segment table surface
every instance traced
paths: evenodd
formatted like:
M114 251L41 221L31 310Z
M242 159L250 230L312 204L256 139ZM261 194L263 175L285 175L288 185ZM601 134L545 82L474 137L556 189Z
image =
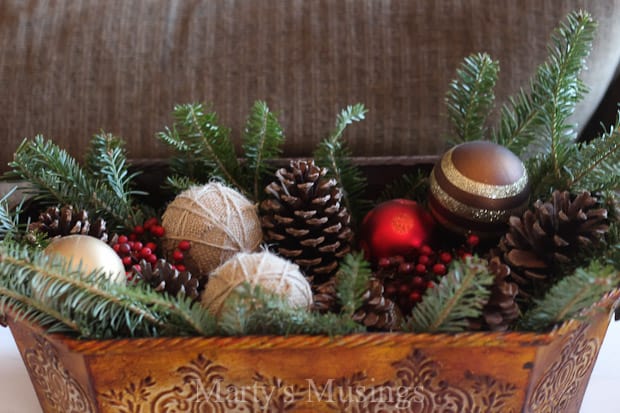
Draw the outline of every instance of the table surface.
M618 413L617 392L620 388L620 322L612 322L602 346L582 404L581 413ZM42 413L26 370L9 329L0 327L0 413Z

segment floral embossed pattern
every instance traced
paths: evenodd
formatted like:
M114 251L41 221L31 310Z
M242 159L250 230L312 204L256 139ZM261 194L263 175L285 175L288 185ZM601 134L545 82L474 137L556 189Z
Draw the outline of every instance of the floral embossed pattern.
M576 397L582 383L591 371L600 347L600 341L595 338L588 338L585 333L588 324L584 324L574 331L562 349L560 357L545 373L536 387L530 400L530 410L538 413L567 412L567 405Z
M512 411L510 401L516 390L516 386L487 376L480 376L467 372L458 384L449 383L442 378L440 363L429 359L421 351L415 350L405 359L392 364L395 369L395 380L377 383L364 372L357 372L348 377L335 378L319 384L308 378L305 383L289 383L278 377L268 377L256 371L251 385L243 386L234 384L226 377L228 369L200 355L186 366L178 368L179 384L168 388L159 388L153 378L145 377L138 383L132 383L122 389L112 389L101 394L102 403L111 411L122 413L142 413L155 411L163 413L182 412L288 412L304 404L315 411L360 412L412 412L416 413L478 411L508 413Z
M49 412L58 413L88 413L95 412L93 405L80 385L69 373L62 364L55 349L50 343L39 336L35 335L36 343L35 347L25 352L25 361L36 389L40 397L44 397Z

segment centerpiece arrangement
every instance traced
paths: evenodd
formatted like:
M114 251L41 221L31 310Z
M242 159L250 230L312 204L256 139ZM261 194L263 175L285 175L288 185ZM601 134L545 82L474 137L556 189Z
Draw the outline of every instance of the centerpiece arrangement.
M157 194L145 194L135 183L141 172L130 167L121 139L105 132L95 135L82 164L44 136L24 141L15 154L8 177L25 182L30 199L13 210L5 196L0 209L0 320L11 325L45 411L187 411L192 402L205 411L285 411L296 409L351 411L436 411L443 408L458 411L543 411L550 406L578 407L618 292L620 259L617 192L620 186L620 140L618 123L589 142L578 143L570 116L587 89L579 78L594 35L595 24L586 12L571 13L550 41L548 60L539 66L530 83L497 112L497 126L489 127L500 64L484 53L465 58L446 94L451 145L429 171L415 167L395 182L387 182L378 197L367 199L367 177L352 156L345 128L364 119L366 108L358 103L339 112L334 129L307 159L283 160L280 147L286 138L276 116L262 100L253 105L238 149L212 109L202 103L175 106L172 125L156 136L175 152L167 166L168 175ZM135 368L120 377L110 365L123 366L130 360Z

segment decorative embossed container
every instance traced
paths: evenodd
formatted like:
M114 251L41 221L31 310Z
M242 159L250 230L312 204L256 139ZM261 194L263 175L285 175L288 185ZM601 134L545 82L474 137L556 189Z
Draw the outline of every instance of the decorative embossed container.
M46 413L111 412L117 413L176 412L422 412L577 412L607 328L611 313L620 294L616 291L603 299L581 320L571 320L548 334L506 333L418 334L374 333L331 338L322 336L303 336L281 337L123 339L100 341L82 341L59 335L45 335L39 327L20 321L8 320L43 409Z

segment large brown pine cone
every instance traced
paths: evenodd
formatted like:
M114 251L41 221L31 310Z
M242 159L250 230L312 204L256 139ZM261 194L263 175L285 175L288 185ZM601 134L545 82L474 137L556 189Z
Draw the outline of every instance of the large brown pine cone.
M81 210L76 212L73 207L69 205L65 205L60 208L56 207L49 207L39 214L38 220L29 225L29 231L37 231L46 234L49 238L80 234L92 236L106 242L108 241L108 234L106 228L106 223L104 219L98 218L92 222L89 219L87 211Z
M538 296L554 282L559 269L574 262L580 251L601 241L609 228L606 209L598 207L597 199L591 196L588 191L573 197L569 192L554 191L549 201L545 202L538 200L530 210L525 211L521 217L513 216L509 218L509 231L500 239L499 247L495 253L511 270L509 278L519 284L520 292L525 296Z
M292 160L288 167L277 170L275 174L277 180L269 184L265 189L269 197L260 204L261 219L266 242L272 244L278 254L298 264L305 275L317 284L325 282L337 271L340 259L350 252L353 234L350 225L350 213L342 203L343 193L334 180L326 177L327 170L315 165L313 160L306 161Z
M382 281L376 278L371 278L368 289L364 295L364 304L357 310L353 316L353 320L360 323L373 330L388 331L392 331L399 330L402 319L402 315L398 306L391 300L384 297L384 287Z
M133 268L137 279L146 282L157 292L166 292L172 296L183 295L195 300L199 299L200 293L204 286L200 279L193 277L191 273L187 271L180 272L162 258L156 262L154 266L144 260L140 261L139 266Z

